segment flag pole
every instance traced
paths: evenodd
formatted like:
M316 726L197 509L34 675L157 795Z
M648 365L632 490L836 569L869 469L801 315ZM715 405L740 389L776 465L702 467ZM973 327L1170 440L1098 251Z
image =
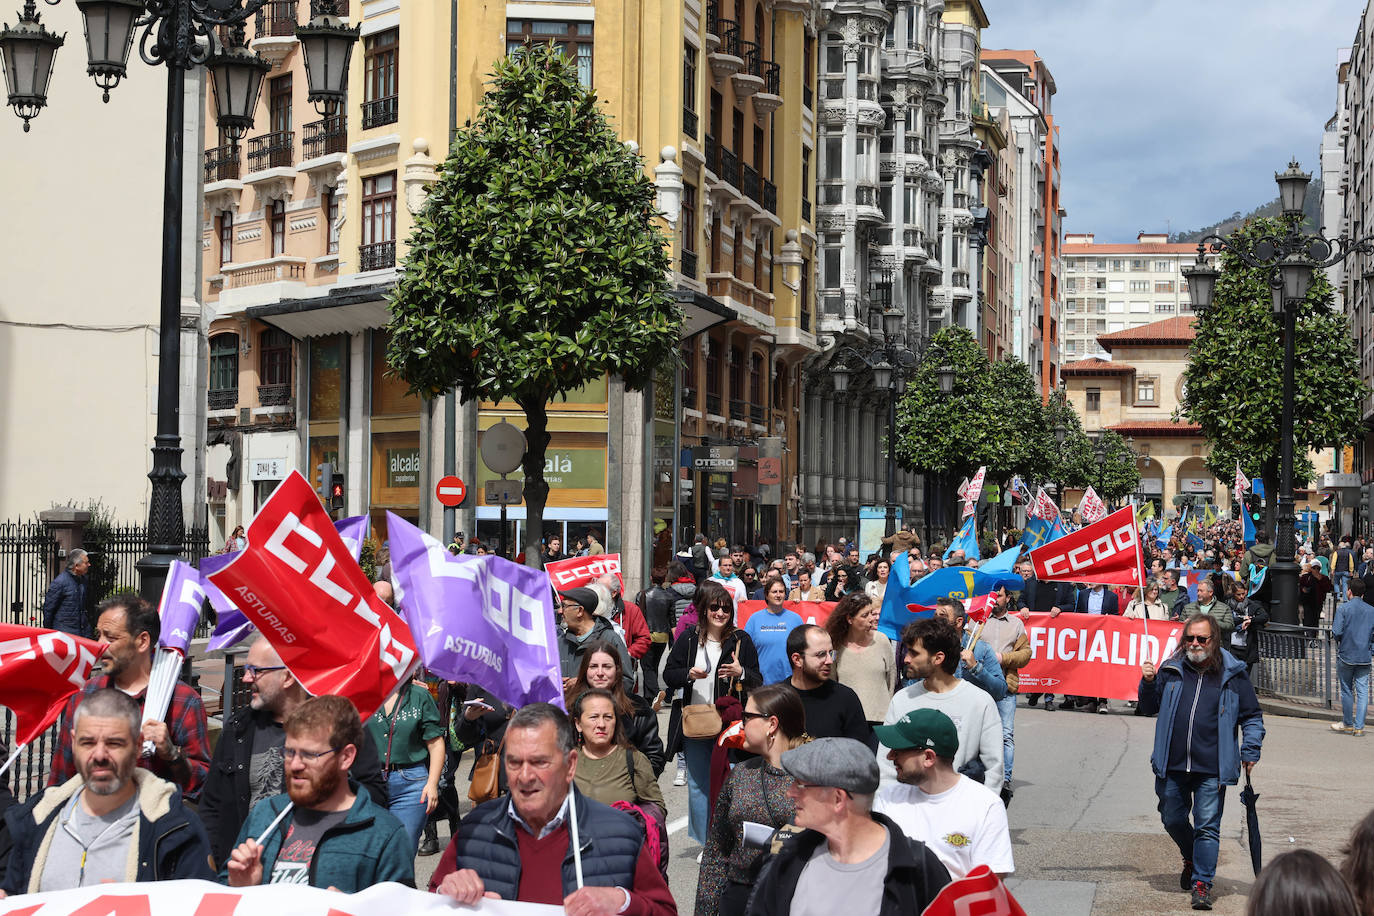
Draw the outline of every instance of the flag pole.
M27 747L27 743L22 743L16 746L5 762L0 768L0 775L6 773L17 758L22 750Z
M584 885L582 862L580 852L579 827L576 806L576 791L575 786L570 786L569 809L569 821L577 887L581 889Z
M267 839L274 831L286 816L293 809L293 802L288 801L284 808L257 839L256 842L259 847L262 847Z

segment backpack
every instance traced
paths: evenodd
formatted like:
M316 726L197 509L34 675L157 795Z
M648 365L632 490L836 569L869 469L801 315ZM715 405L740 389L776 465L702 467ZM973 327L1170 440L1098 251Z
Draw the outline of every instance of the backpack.
M662 820L639 805L623 801L616 801L610 806L627 813L638 821L645 832L645 847L660 871L666 884L668 880L669 841L666 826ZM633 748L625 748L626 766L633 790L638 798L638 791L634 779Z

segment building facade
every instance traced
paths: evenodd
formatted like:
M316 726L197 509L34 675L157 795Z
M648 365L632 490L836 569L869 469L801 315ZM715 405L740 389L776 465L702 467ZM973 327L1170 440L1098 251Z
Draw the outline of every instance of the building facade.
M992 117L1004 112L1010 123L1008 149L1014 156L1011 185L1015 188L1014 218L1000 231L1013 235L1015 256L1006 285L1011 289L1011 337L1008 351L1028 364L1045 397L1058 383L1063 350L1064 262L1062 257L1064 208L1060 196L1059 130L1054 119L1051 102L1057 86L1045 63L1034 50L982 50L981 90L984 104Z
M1066 360L1107 355L1103 337L1176 317L1187 317L1193 313L1187 285L1181 271L1196 262L1196 244L1169 243L1166 235L1141 232L1134 243L1096 243L1093 233L1067 235L1064 246L1066 334L1063 347Z

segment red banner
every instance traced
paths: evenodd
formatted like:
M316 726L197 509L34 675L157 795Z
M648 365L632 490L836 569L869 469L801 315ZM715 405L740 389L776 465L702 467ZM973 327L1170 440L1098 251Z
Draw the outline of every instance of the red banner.
M921 916L1028 916L996 874L985 864L976 867L963 878L946 885L922 912Z
M68 698L90 679L92 666L105 648L101 644L62 632L16 625L0 624L0 704L14 712L18 720L14 746L28 744L58 718Z
M802 617L804 623L825 626L829 616L837 602L788 601L784 603L784 607L797 613ZM736 625L742 628L750 617L764 608L767 603L761 600L750 600L736 604Z
M1096 523L1064 536L1033 550L1030 555L1036 578L1042 581L1060 581L1111 585L1140 586L1143 560L1133 507L1127 506Z
M1021 693L1048 693L1127 700L1136 700L1142 661L1148 660L1157 665L1175 651L1183 628L1183 622L1131 619L1113 615L1094 615L1066 612L1052 618L1047 614L1031 614L1026 626L1032 652L1032 660L1019 671Z
M620 582L623 592L623 578L621 574L620 553L575 557L546 563L544 567L555 590L560 591L576 587L585 587L604 574L613 573Z
M412 635L403 620L378 597L305 478L294 470L261 508L246 531L248 546L228 565L208 578L239 607L276 649L285 663L311 695L336 694L351 700L364 720L406 679L419 661Z

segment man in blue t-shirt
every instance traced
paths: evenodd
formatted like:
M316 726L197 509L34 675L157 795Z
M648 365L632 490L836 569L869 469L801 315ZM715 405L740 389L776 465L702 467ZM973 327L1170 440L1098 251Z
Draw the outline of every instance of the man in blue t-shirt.
M786 587L778 578L770 578L764 588L765 607L750 615L743 628L755 644L758 655L760 669L764 683L775 683L789 678L792 672L790 659L786 646L788 634L796 627L805 623L798 613L784 607L782 603L787 593Z

